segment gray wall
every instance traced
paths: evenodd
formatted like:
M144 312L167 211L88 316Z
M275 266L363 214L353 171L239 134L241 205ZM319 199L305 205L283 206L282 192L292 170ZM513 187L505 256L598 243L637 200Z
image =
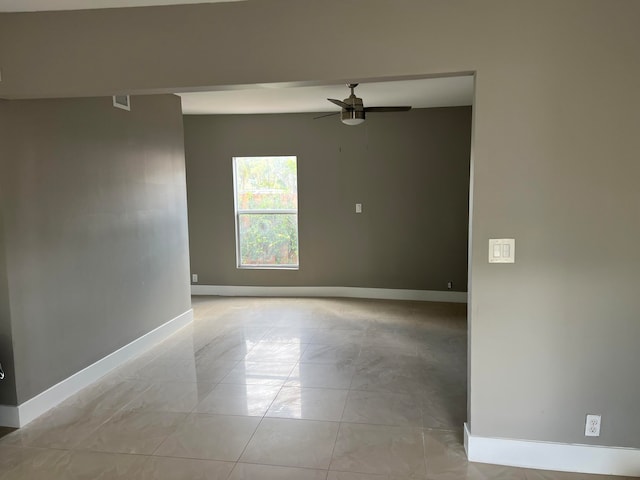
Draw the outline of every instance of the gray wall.
M13 364L13 354L12 339L7 270L7 264L5 252L5 243L3 209L3 187L0 181L0 362L6 375L4 380L0 381L0 405L15 405L17 401L15 379ZM10 155L9 146L8 119L7 101L0 100L0 178L5 177L5 168L7 159Z
M8 102L9 129L14 150L1 177L18 403L23 402L49 387L189 309L188 246L182 118L179 98L171 95L132 97L132 112L112 108L111 98L92 98L49 100L24 100Z
M636 0L393 0L325 0L321 2L274 0L157 8L34 14L0 15L0 56L3 74L0 96L93 95L123 91L151 91L271 82L335 82L476 71L472 151L473 186L470 291L470 428L475 435L563 442L640 447L640 417L637 413L640 323L637 267L640 263L639 152L640 86L640 3ZM516 237L516 264L510 265L487 264L488 238ZM603 413L602 437L589 439L583 436L585 413Z
M467 291L467 245L471 107L416 110L404 113L370 115L364 125L346 128L336 117L313 120L313 114L184 116L188 193L191 271L199 274L199 284L220 285L270 285L343 286L434 290L447 290L447 282L452 280L456 291ZM298 155L299 229L300 269L296 271L237 269L236 262L232 164L232 156L254 156L271 154ZM355 214L355 202L363 203L363 214Z

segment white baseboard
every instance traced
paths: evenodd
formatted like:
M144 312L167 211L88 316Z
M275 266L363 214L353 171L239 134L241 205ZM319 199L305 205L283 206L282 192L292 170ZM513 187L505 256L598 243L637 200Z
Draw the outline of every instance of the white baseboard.
M486 463L536 469L607 475L632 476L640 476L640 449L545 442L472 436L465 422L464 433L464 441L468 459L473 462Z
M193 321L193 310L191 309L151 331L85 368L23 403L17 406L0 405L0 426L22 427L68 398L126 362L143 353Z
M467 303L467 292L441 291L417 290L350 287L334 287L320 286L316 287L290 286L286 287L276 286L247 286L191 285L191 295L236 296L283 297L332 297L405 300L462 303Z
M19 416L18 407L16 406L0 405L0 426L3 426L17 428L20 426L19 420Z

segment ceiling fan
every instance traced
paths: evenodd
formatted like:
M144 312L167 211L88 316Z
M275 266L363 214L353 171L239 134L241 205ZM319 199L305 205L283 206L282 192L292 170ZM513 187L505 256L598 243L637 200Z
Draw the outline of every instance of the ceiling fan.
M363 123L366 117L366 113L371 112L398 112L411 110L412 106L398 106L376 107L364 107L363 102L361 98L356 97L354 90L359 84L356 83L346 85L351 91L350 96L342 101L330 98L326 100L342 108L341 112L332 113L315 117L316 119L339 114L341 115L341 121L348 125L357 125Z

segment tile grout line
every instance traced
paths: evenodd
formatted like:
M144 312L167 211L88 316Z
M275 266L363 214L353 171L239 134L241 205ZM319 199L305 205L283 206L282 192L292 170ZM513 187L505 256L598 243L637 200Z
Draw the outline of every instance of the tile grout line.
M229 472L225 479L228 480L236 469L239 462L246 449L260 426L264 418L263 414L251 435L237 459L233 462L233 466ZM267 329L251 348L246 352L244 357L238 360L225 376L215 385L213 391L217 386L221 385L223 380L237 367L239 366L241 362L245 361L246 357L255 347L260 341L271 329ZM266 410L265 413L266 416Z
M327 475L327 479L328 477L329 471L333 462L335 451L337 444L338 438L342 429L342 422L346 408L347 404L349 400L351 390L351 386L353 382L353 377L356 375L354 370L347 392L347 398L345 399L345 403L343 407L338 426L334 443L330 457ZM362 350L362 346L360 344L357 358L359 358Z
M155 456L156 452L165 444L170 437L178 431L180 427L184 425L190 416L194 415L194 414L201 402L200 400L189 412L183 412L186 413L185 417L182 421L177 423L170 433L163 439L153 451L150 455ZM236 366L244 359L239 359L234 365L217 383L213 383L213 388L209 391L207 395L209 395ZM213 338L212 340L199 349L195 352L196 354L204 348L206 348L209 344L213 342ZM196 369L196 385L197 383L197 367L195 367L195 356L194 358L194 366ZM252 347L249 351L253 349Z
M233 470L230 472L229 476L232 474L240 460L246 451L247 448L253 439L256 433L262 424L269 410L282 390L287 380L286 379L283 383L262 416L251 436L245 445L243 449L235 463ZM287 376L288 379L298 363L297 362Z

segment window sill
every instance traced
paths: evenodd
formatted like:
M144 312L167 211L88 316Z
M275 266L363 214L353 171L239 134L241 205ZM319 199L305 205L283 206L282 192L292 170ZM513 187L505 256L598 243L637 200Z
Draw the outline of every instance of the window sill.
M238 266L237 265L237 269L242 270L281 270L298 271L300 266L282 266L260 265L252 266L246 265Z

